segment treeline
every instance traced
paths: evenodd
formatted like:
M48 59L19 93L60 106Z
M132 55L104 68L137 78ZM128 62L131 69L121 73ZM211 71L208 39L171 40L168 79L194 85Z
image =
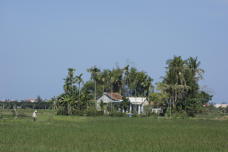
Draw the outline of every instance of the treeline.
M122 68L116 67L111 70L107 69L102 70L96 67L97 66L92 67L87 70L91 75L89 81L84 82L82 78L83 75L81 74L76 75L75 73L76 69L70 68L69 67L67 76L64 80L64 93L58 96L58 97L52 100L59 114L71 115L72 114L82 113L82 111L87 111L89 108L89 111L96 111L95 106L96 99L101 96L105 92L116 92L124 96L124 97L129 96L149 96L152 91L153 91L153 87L152 83L153 79L146 73L128 65Z
M162 81L157 83L154 87L152 84L153 80L147 73L129 65L122 67L118 67L111 69L104 69L102 70L95 66L90 68L87 70L90 74L90 80L85 82L83 79L83 74L76 75L76 70L73 68L69 68L67 76L64 80L63 93L57 97L52 99L55 109L57 109L57 114L67 115L87 113L93 112L96 113L95 104L96 100L105 92L116 92L120 94L124 97L134 96L135 97L146 97L152 107L160 107L163 109L163 113L167 115L177 114L185 114L189 116L194 116L195 114L203 112L204 105L212 99L212 95L200 89L199 82L203 78L204 70L200 68L200 61L196 58L191 57L185 60L180 57L174 56L174 58L167 61L167 64L165 76L162 77Z
M24 109L28 109L26 108L33 109L52 109L53 105L51 102L35 102L31 103L33 102L19 101L21 102L17 101L11 101L13 102L6 101L2 101L4 102L0 102L0 109L20 109L18 108Z

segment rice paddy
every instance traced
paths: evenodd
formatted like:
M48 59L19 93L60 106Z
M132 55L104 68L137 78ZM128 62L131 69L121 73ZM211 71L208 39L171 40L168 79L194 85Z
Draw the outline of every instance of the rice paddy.
M38 121L33 122L31 117L29 115L32 111L25 111L23 116L16 118L10 116L10 112L2 112L0 122L0 152L81 152L205 152L228 152L228 120L223 120L175 119L171 120L162 118L158 119L147 117L142 118L140 117L131 118L125 117L102 117L56 116L52 111L38 111Z

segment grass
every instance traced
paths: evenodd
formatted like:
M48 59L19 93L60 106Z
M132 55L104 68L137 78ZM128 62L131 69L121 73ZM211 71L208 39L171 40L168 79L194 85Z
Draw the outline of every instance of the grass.
M21 111L18 113L23 113L22 117L16 119L9 115L10 112L2 112L2 117L0 120L0 152L81 152L180 152L228 152L228 120L205 120L177 119L171 120L147 118L138 118L98 117L89 117L67 116L57 116L49 111L39 111L38 120L33 123L31 117L25 117L30 116L32 111Z

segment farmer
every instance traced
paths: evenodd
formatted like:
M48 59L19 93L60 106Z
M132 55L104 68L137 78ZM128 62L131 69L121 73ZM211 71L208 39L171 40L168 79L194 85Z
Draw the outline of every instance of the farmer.
M37 110L35 110L32 115L33 119L33 121L36 121L37 115Z

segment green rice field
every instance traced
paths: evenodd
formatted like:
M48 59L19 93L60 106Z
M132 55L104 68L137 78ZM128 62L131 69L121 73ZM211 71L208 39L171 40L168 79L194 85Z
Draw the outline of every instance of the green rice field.
M0 152L228 152L228 120L193 119L170 119L146 117L142 118L138 117L131 118L125 117L103 117L56 116L52 111L38 111L38 119L35 123L30 116L33 111L21 111L19 116L16 118L10 115L11 111L2 111L0 121Z

